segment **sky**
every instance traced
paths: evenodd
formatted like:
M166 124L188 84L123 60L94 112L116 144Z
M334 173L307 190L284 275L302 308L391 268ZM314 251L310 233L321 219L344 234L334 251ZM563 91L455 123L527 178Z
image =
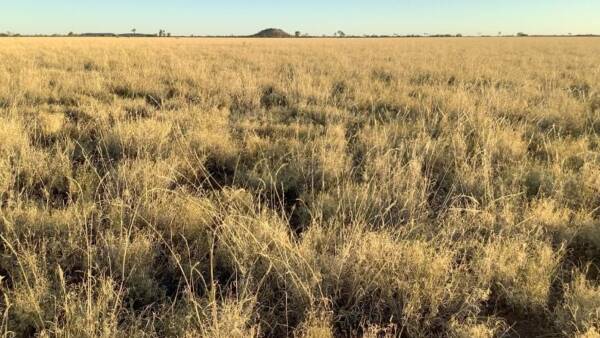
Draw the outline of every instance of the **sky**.
M281 28L291 33L298 31L314 35L331 34L339 30L355 35L370 34L460 34L469 35L486 34L491 35L523 32L531 34L600 34L600 0L361 0L305 0L301 1L229 0L206 1L202 0L102 0L0 0L0 32L8 31L23 34L37 34L103 32L125 33L136 27L138 33L157 33L160 28L175 35L245 35L255 33L264 28Z

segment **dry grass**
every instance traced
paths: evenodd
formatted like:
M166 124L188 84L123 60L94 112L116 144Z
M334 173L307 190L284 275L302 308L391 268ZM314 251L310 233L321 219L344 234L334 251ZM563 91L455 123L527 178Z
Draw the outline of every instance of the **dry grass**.
M7 337L49 336L100 337L408 337L597 336L600 329L600 46L595 39L412 39L276 40L228 39L4 39L0 40L0 314L0 331Z

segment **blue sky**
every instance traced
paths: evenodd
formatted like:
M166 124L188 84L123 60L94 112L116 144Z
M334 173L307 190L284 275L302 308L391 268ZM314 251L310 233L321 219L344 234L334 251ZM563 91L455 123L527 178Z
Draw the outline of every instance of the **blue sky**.
M521 31L533 34L600 33L600 0L373 0L369 1L307 0L302 1L232 0L211 1L195 0L148 0L144 1L122 0L1 0L0 13L0 31L10 31L25 34L41 33L92 32L126 32L135 27L138 32L155 33L162 28L174 34L221 35L254 33L263 28L276 27L292 32L298 30L316 35L327 34L342 30L349 34L418 34L429 33L496 34L500 32L511 34Z

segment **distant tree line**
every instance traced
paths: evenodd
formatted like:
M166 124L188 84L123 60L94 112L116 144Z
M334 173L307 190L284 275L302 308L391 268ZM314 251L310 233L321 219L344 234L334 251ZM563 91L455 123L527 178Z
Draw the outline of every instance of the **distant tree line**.
M0 37L13 37L28 36L51 37L62 37L66 36L71 37L170 37L173 35L164 29L160 29L157 34L150 34L138 33L136 28L132 28L130 33L116 34L117 33L100 32L78 33L70 32L66 34L46 34L24 35L8 31L4 32L0 32ZM343 30L339 30L330 35L324 34L320 37L353 38L390 38L394 37L399 38L423 38L425 37L440 38L464 37L462 33L454 34L431 34L427 33L417 34L379 34L347 35ZM497 35L484 35L480 33L474 36L485 37L492 37L496 36L501 37L542 37L559 36L582 37L596 37L600 36L595 34L574 34L570 33L567 35L531 35L523 32L519 32L513 35L509 34L503 34L499 31ZM303 37L318 37L300 31L296 31L292 37L300 38ZM246 37L244 36L231 35L223 36L211 36L190 34L189 37Z

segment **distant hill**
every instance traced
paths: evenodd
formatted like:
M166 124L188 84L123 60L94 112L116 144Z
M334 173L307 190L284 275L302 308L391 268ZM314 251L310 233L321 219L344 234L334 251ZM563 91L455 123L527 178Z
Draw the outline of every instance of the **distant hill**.
M284 31L280 29L273 28L269 28L261 31L256 34L253 35L253 37L274 38L282 38L291 37L291 35Z

